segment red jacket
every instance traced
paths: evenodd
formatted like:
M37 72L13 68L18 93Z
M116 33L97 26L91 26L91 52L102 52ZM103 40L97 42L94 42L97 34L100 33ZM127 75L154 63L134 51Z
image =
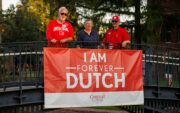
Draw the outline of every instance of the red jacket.
M50 41L53 39L57 39L55 40L59 41L66 38L72 37L74 40L74 34L72 25L68 22L65 21L63 24L60 24L56 21L58 20L51 20L48 25L46 33L47 40ZM52 46L53 46L63 46L67 44L61 44L58 42L54 44L52 44ZM48 46L51 46L51 45L51 43L48 43Z
M122 45L119 43L122 43L124 41L128 41L129 40L130 42L130 37L129 37L127 32L126 29L124 29L120 27L117 28L119 29L114 30L114 28L112 28L109 30L108 31L103 41L103 43L106 47L108 45L109 48L118 48ZM114 42L115 43L110 43L110 42Z

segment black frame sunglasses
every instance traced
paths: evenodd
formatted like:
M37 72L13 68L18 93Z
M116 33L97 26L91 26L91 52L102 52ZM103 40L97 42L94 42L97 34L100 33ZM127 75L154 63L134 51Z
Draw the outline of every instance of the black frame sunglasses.
M111 22L115 23L119 22L114 20Z
M67 16L67 13L61 13L59 14Z

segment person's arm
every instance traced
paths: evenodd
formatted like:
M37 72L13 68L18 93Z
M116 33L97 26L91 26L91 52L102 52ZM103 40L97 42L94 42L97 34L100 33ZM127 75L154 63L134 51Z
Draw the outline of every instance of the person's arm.
M122 43L122 47L127 47L128 45L129 43L130 45L130 41L128 39L127 41L123 41Z
M128 45L131 43L130 38L126 30L124 29L123 39L122 46L123 47L127 48L126 47L128 48Z
M53 36L52 33L53 35L53 30L51 21L50 21L47 27L46 33L46 37L48 41L50 41L54 43L58 40L54 39L53 40Z
M73 37L70 37L60 40L60 43L65 43L71 41L73 41Z
M82 42L82 40L81 31L80 31L77 37L76 44L76 48L80 48L80 46Z

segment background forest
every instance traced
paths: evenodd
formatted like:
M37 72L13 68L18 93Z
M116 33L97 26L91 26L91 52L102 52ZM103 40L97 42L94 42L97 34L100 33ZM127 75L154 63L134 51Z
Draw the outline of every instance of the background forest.
M46 41L46 30L48 22L53 19L57 19L58 11L61 6L65 6L69 11L67 20L73 25L74 30L74 34L76 37L78 33L83 27L83 23L85 19L92 19L94 23L94 28L99 32L100 40L102 40L108 29L112 27L111 24L111 17L114 15L118 15L122 18L121 26L126 28L129 32L129 34L132 40L132 43L136 43L140 44L145 43L156 44L160 36L162 26L163 22L163 17L161 14L161 7L153 6L149 6L146 0L112 0L114 1L108 0L21 0L21 4L14 6L13 5L9 8L0 12L0 25L2 42L13 42L36 41Z

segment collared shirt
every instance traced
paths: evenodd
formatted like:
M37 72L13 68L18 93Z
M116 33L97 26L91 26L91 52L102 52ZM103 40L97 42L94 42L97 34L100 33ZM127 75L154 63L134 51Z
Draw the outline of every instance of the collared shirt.
M50 41L53 39L57 39L55 40L59 41L63 39L71 37L74 38L74 34L72 25L68 22L65 21L64 23L60 24L56 21L58 20L51 20L48 25L46 33L47 40ZM62 46L62 44L59 44L58 42L54 44L52 45L54 46Z
M76 43L76 45L78 45L82 48L97 48L97 47L99 43L98 35L96 31L94 30L91 31L90 35L83 30L81 30L78 35Z
M109 29L103 41L103 44L110 47L111 48L120 48L118 47L122 45L120 44L124 41L130 41L130 37L129 37L127 32L126 29L124 29L120 27L118 27L118 29L111 28L110 31Z

